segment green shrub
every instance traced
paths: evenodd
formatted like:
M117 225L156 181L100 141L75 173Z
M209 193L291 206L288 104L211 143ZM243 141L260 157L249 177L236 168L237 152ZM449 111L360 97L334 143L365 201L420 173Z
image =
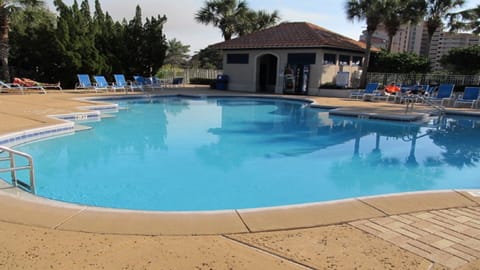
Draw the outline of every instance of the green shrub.
M191 78L190 80L190 84L207 85L211 85L215 83L215 79L198 78Z

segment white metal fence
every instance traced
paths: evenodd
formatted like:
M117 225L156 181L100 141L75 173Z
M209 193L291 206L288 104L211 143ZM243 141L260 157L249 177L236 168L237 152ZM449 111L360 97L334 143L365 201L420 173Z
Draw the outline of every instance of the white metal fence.
M187 81L188 83L192 77L193 78L212 79L217 79L217 75L222 74L223 71L221 70L201 69L185 69L184 72L184 76Z
M480 75L452 75L430 74L417 74L383 73L373 73L369 72L367 75L367 80L370 82L376 82L383 83L384 85L392 83L403 84L433 84L448 83L452 83L456 85L480 85Z
M200 69L193 68L189 69L181 69L163 70L162 73L162 79L171 79L180 77L184 78L184 82L186 83L190 83L190 79L194 78L209 79L216 79L218 74L222 74L222 70L206 69Z

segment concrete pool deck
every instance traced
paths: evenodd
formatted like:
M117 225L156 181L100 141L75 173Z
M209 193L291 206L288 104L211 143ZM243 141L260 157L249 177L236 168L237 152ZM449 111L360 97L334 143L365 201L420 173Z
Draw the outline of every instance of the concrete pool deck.
M74 269L78 268L89 269L280 269L359 269L480 269L480 197L476 192L454 191L414 193L362 198L323 203L263 209L191 213L161 213L113 210L67 204L38 198L3 184L0 188L0 268L13 269ZM104 94L55 93L51 91L46 95L0 95L0 136L12 132L51 125L61 122L46 116L84 111L78 108L92 104L75 98ZM307 97L322 106L341 107L344 114L392 115L397 117L419 115L430 112L428 107L416 106L414 112L405 116L405 105L394 105L383 102L367 102L333 98ZM155 94L239 95L243 94L197 88L163 90ZM457 111L478 113L472 110L454 109Z

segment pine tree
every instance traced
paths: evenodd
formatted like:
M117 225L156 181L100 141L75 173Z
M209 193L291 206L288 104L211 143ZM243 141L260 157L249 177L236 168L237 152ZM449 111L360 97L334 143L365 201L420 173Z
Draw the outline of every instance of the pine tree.
M63 67L61 72L65 77L66 85L72 86L75 79L75 74L81 73L94 74L105 74L109 69L105 59L96 46L96 40L98 29L90 13L90 8L87 0L83 0L79 8L76 0L71 7L66 6L61 0L55 0L54 3L59 14L57 21L57 40L60 51L61 64Z
M167 47L165 34L164 36L163 31L163 26L167 20L165 16L157 16L146 20L144 27L144 42L140 43L145 47L141 50L144 54L143 60L145 60L144 65L149 76L156 73L163 64L165 58Z
M2 0L0 3L0 62L2 70L2 79L6 81L10 81L9 64L9 52L10 48L9 43L10 18L13 12L21 9L18 8L38 7L43 5L43 1L37 0Z
M57 74L57 53L60 49L55 46L55 14L44 7L29 7L23 10L20 10L12 14L11 21L10 46L11 47L9 61L13 69L12 76L19 77L28 77L38 81L53 82L59 81Z
M126 41L128 52L129 66L128 70L130 75L139 75L150 76L155 73L162 66L165 56L167 47L166 43L166 39L163 33L163 26L167 19L163 16L152 17L146 20L145 24L142 23L142 17L141 8L137 6L134 18L128 23L126 31Z

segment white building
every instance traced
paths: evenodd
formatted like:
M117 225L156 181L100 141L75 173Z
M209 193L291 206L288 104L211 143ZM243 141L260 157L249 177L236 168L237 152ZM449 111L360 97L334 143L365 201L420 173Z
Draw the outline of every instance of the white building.
M226 90L273 93L280 93L317 94L320 85L330 83L338 83L340 78L344 86L349 86L361 69L365 48L365 44L313 24L305 22L292 22L283 24L213 45L212 48L222 50L223 54L223 71L228 77L228 86L220 85Z
M442 32L432 38L432 43L431 48L429 53L429 57L432 63L432 70L436 71L443 70L439 62L443 55L447 55L450 50L457 48L464 48L476 45L480 45L480 36L475 35L471 34L461 33L456 33Z
M427 47L428 41L428 33L425 21L417 24L405 24L401 26L397 33L393 38L392 47L391 51L396 53L411 52L420 55L428 56L431 61L433 71L440 71L442 68L439 62L442 56L447 54L451 49L458 48L463 48L475 45L480 45L480 37L476 35L463 33L451 33L438 30L433 35L429 52ZM377 47L386 49L388 38L387 32L384 26L380 25L374 35L372 41L372 45ZM363 34L359 40L363 42L365 38Z
M413 52L420 55L421 43L422 45L423 24L405 24L401 25L397 33L393 38L391 51L396 53L403 52ZM388 43L388 34L384 25L379 25L373 35L372 40L372 46L382 49L387 49ZM360 38L360 41L365 42L365 34L364 32Z

